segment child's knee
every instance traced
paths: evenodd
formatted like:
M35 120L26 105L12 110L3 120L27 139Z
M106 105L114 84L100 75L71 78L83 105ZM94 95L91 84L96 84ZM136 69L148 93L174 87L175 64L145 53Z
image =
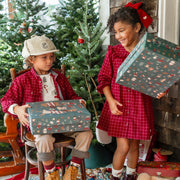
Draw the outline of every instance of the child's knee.
M86 130L88 131L84 131L80 133L78 134L80 135L78 135L81 140L84 139L88 140L87 139L90 141L92 140L93 136L92 130Z
M38 152L50 152L54 150L54 148L53 144L55 140L55 138L51 135L41 135L39 136L35 136L35 142Z
M86 137L88 137L90 139L94 138L93 137L93 135L92 130L85 131L86 133Z
M126 156L127 155L129 150L129 146L127 145L123 145L121 146L117 146L117 150L122 156Z
M119 139L121 140L117 140L117 150L122 156L126 156L129 150L130 146L129 145L129 141L126 139Z

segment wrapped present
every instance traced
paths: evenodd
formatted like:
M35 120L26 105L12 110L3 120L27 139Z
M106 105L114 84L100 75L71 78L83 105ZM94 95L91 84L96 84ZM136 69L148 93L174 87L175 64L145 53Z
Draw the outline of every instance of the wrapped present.
M124 61L119 68L117 74L116 82L122 85L138 91L153 97L157 97L157 94L164 92L170 87L178 80L180 79L180 50L179 46L160 38L153 35L154 34L145 33L145 34L138 43L133 50Z
M54 101L40 102L28 103L31 107L32 108L28 108L29 119L30 123L30 129L32 134L45 134L60 133L77 131L81 131L88 130L90 126L91 119L91 115L89 111L81 104L80 104L79 100L63 100L61 101Z
M165 177L179 177L180 175L180 163L172 162L162 162L146 161L141 161L143 162L139 162L137 166L137 172L138 174L143 173L147 173L152 176L156 176L159 175Z

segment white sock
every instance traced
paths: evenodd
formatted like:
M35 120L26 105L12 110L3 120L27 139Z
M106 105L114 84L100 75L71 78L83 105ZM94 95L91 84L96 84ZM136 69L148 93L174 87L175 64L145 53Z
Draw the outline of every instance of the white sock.
M133 175L131 174L135 174L136 170L137 169L133 169L127 166L126 167L126 174Z
M72 166L74 166L78 168L79 166L80 168L80 164L76 163L71 161L70 164Z
M55 171L56 169L55 165L52 169L46 170L47 173L51 173Z
M117 170L113 169L113 166L112 169L112 174L114 177L118 177L118 179L121 175L121 171L122 173L123 168L119 170Z

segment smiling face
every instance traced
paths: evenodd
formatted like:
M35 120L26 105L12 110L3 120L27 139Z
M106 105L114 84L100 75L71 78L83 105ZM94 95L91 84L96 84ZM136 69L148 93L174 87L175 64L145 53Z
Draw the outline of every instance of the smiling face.
M31 59L29 60L32 64L37 74L48 74L50 69L51 69L52 66L54 61L54 53L46 53L48 54L38 55L33 58L35 59Z
M119 21L114 24L114 29L116 41L117 39L128 52L131 52L133 49L137 44L139 40L139 33L141 26L138 22L134 27L132 25L128 24L125 22L123 22Z

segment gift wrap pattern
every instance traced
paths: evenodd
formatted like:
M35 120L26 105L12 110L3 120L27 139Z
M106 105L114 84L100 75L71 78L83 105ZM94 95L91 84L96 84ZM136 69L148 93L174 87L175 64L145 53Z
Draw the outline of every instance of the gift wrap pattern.
M40 102L28 103L31 107L32 108L28 108L29 119L30 123L30 129L32 134L45 134L60 133L77 131L81 131L88 130L90 126L91 119L91 115L89 111L81 104L80 104L79 100L63 100L61 101L54 101Z
M138 43L133 50L124 61L118 69L116 81L117 83L135 90L153 97L157 97L157 94L165 91L171 86L178 80L180 79L180 47L170 42L153 35L154 34L145 33L145 34Z

